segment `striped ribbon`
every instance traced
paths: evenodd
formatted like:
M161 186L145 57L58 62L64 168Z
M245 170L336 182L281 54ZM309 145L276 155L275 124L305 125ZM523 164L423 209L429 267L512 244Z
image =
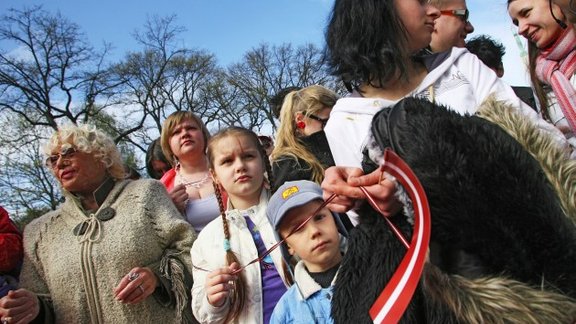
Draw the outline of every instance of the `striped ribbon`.
M395 177L408 193L414 207L414 229L411 241L401 262L391 279L385 287L370 309L369 314L374 323L396 323L400 320L408 305L418 284L424 265L429 244L431 224L428 202L423 188L415 175L408 165L397 155L392 150L386 149L384 155L384 162L381 169ZM400 233L390 221L389 223L396 234L403 238ZM369 200L370 204L374 204L374 200Z

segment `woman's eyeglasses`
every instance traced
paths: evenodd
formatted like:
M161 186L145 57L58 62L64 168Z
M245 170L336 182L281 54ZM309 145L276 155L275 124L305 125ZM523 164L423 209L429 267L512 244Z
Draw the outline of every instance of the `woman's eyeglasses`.
M445 15L454 16L459 18L464 22L468 22L469 16L469 10L467 9L457 9L453 10L442 10L440 11L441 15Z
M321 118L313 114L309 114L311 115L308 115L308 118L315 120L321 123L322 127L323 130L328 121L328 118Z
M59 159L62 158L62 161L69 162L70 158L72 158L77 151L74 147L66 147L68 148L64 148L57 154L55 154L48 156L45 162L46 166L50 168L55 169L57 165Z

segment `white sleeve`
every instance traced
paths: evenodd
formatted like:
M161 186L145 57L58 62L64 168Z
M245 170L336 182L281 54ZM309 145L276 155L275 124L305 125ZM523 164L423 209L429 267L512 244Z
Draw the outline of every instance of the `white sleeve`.
M560 146L568 151L569 147L567 140L560 130L545 120L532 108L517 97L511 86L507 84L496 75L493 70L484 65L476 56L470 53L463 53L458 60L458 66L471 84L474 91L477 106L479 106L492 94L496 95L496 99L502 100L518 108L521 113L536 124L539 128L548 133L550 133L555 140Z
M209 233L214 227L209 225L202 230L193 245L191 251L193 283L192 291L192 311L197 320L202 323L224 323L229 307L227 301L222 307L214 307L208 301L206 294L205 287L206 277L209 272L221 266L210 261L215 259L214 253L214 249L210 246L213 239Z

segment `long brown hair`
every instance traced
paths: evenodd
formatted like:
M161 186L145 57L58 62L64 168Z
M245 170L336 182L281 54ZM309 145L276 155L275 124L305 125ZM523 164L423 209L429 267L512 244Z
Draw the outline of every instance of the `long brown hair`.
M258 151L264 165L266 173L265 178L271 185L272 177L271 166L265 151L260 142L256 134L250 130L239 127L231 127L220 131L210 138L207 147L207 155L210 169L214 171L214 154L218 147L218 142L227 137L238 137L243 136L247 138L254 144ZM247 283L242 271L238 273L230 301L230 307L228 313L224 322L230 322L238 318L244 309L247 290ZM225 256L227 264L229 265L235 262L241 264L235 254L230 248L230 232L223 200L222 197L222 187L214 181L213 183L220 210L220 215L222 220L225 239L226 240L225 247Z
M541 52L531 41L528 41L528 57L529 59L528 66L531 83L537 100L539 104L540 114L545 120L550 121L548 109L549 103L548 97L545 88L545 84L538 77L536 73L536 61Z

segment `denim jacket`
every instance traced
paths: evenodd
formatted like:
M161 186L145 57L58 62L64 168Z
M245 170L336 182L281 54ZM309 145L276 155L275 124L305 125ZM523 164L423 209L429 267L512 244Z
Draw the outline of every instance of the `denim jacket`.
M332 323L334 322L331 316L331 303L333 287L337 274L333 279L330 287L326 288L322 288L309 274L305 268L303 261L299 261L295 268L295 282L282 297L276 306L271 317L270 324L281 323Z

